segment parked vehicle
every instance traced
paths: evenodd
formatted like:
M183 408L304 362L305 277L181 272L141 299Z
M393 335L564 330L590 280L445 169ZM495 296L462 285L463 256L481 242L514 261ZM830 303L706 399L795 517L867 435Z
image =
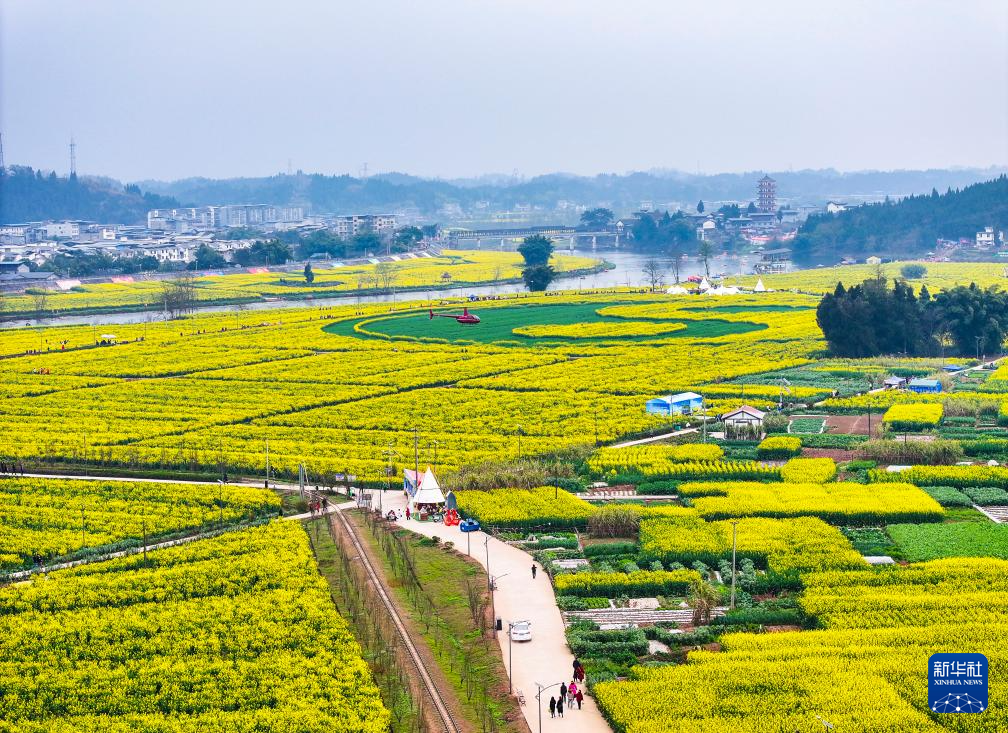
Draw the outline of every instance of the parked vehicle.
M510 625L510 633L512 641L532 641L531 622L526 620L512 622Z

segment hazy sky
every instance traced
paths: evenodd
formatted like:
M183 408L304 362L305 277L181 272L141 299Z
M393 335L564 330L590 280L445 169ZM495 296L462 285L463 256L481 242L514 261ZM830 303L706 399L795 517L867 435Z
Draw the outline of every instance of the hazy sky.
M7 162L66 171L70 135L78 142L78 170L126 179L261 175L293 168L331 173L398 170L432 177L487 173L614 172L661 167L707 172L822 167L852 170L1008 164L1008 3L1003 0L794 2L629 0L287 0L283 2L156 0L0 0L0 123Z

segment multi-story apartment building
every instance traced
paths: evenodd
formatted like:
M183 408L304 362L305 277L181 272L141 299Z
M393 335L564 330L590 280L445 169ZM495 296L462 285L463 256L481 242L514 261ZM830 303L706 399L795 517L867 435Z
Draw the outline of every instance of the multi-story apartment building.
M218 226L225 227L260 226L278 223L286 223L299 222L304 219L304 208L300 206L280 206L260 204L261 205L230 205L217 207Z
M380 235L394 231L397 224L396 216L384 214L366 214L334 217L329 225L329 229L338 236L342 238L349 238L365 232L373 232Z
M158 209L149 211L147 216L148 228L153 230L170 231L206 230L220 228L253 226L269 226L275 224L301 222L304 218L304 208L300 206L279 206L263 204L254 205L235 205Z

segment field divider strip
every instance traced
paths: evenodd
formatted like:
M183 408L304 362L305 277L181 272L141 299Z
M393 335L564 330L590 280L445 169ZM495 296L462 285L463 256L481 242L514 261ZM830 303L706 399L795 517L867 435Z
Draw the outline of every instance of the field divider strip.
M439 716L447 733L460 733L461 730L454 721L437 687L431 677L399 614L398 610L388 594L351 524L338 506L328 519L331 525L336 523L336 516L344 532L351 541L369 578L393 622L404 645L418 670L425 688L432 699Z

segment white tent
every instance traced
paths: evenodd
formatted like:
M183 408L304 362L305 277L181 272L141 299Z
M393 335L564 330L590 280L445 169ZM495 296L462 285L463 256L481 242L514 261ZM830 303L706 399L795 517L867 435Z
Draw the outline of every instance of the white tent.
M705 276L701 281L699 285L699 290L704 291L708 290L712 287Z
M761 278L760 278L754 288L754 292L766 292L766 289Z
M689 291L681 286L677 285L673 285L666 290L666 294L675 295L688 294Z
M738 294L741 292L737 287L731 286L720 286L706 290L704 294L713 296L732 295Z
M423 477L417 490L411 498L411 502L414 506L420 504L442 504L446 501L444 495L430 467L428 467Z

